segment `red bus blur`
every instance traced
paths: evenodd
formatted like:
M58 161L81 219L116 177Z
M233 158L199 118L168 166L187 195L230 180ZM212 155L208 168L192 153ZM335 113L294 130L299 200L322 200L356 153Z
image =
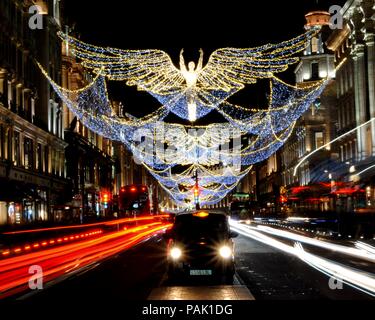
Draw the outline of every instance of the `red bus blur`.
M150 205L150 201L148 187L144 185L128 185L120 188L120 191L118 199L118 205L120 216L143 215L147 215L151 214Z

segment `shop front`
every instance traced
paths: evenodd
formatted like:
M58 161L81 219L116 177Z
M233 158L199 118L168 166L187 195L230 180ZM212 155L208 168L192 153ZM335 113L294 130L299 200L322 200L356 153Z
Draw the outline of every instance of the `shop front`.
M15 182L4 182L0 182L0 225L19 225L24 224L44 221L48 219L48 215L47 190L42 188L31 185Z

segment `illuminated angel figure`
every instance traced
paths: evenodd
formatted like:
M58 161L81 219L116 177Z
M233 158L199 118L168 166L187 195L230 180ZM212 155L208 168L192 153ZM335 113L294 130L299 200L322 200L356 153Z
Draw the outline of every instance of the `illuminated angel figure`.
M195 89L199 75L202 70L203 66L203 51L204 50L200 49L200 57L196 68L194 61L190 61L186 69L185 61L183 55L183 48L180 54L180 71L186 82L187 87L186 94L187 99L188 113L189 121L195 122L197 118L197 98L195 93Z
M61 38L68 43L74 54L82 60L82 65L96 72L106 76L110 80L126 81L128 86L136 86L140 90L146 91L158 99L160 103L172 112L185 119L195 120L209 113L232 95L242 89L247 84L251 84L262 78L271 78L275 74L286 70L289 65L296 63L299 59L292 56L304 50L309 39L317 33L317 29L311 29L306 33L291 40L276 44L270 44L254 48L241 49L237 48L225 48L214 51L203 68L203 50L200 51L200 58L196 67L194 62L190 62L187 69L181 51L180 60L180 69L176 68L168 54L160 50L125 50L92 46L60 32ZM190 116L188 111L190 107Z
M199 74L203 67L203 51L204 50L200 49L200 56L199 61L197 67L196 67L194 62L190 61L188 65L188 68L186 68L185 61L183 55L184 50L182 49L180 53L180 70L182 74L182 75L185 79L188 88L195 87L196 84L198 79Z

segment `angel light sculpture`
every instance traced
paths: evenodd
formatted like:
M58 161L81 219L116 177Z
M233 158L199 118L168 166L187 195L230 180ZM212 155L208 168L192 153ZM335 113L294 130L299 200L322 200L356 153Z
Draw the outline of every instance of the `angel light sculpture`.
M184 119L196 120L216 109L231 96L242 89L247 85L255 83L259 79L270 79L277 73L283 72L291 65L299 61L298 57L292 56L304 50L309 39L317 33L317 29L311 29L304 34L291 40L275 44L268 44L260 47L244 49L234 48L224 48L215 50L209 58L207 64L203 67L203 53L201 49L198 65L191 61L186 68L182 53L180 55L180 68L176 67L167 53L161 50L154 49L140 50L126 50L93 46L63 33L59 33L62 40L67 42L74 55L80 59L83 66L98 74L99 72L109 80L124 81L130 86L136 86L139 90L146 91L154 97L171 112ZM189 105L191 113L189 117Z
M326 84L325 80L300 87L288 85L274 76L300 60L294 55L305 49L308 41L317 33L318 29L311 29L304 34L289 41L247 49L229 48L218 49L211 54L206 65L203 65L203 52L201 48L198 63L189 62L187 67L181 50L179 68L175 66L167 53L157 49L141 50L127 50L99 47L85 43L73 37L60 33L60 37L68 44L71 51L81 62L83 66L97 75L87 87L74 91L65 89L54 82L40 66L56 92L73 113L90 129L110 139L124 143L139 162L145 166L179 205L187 205L194 200L193 189L195 182L191 175L198 172L200 178L201 196L201 205L210 205L219 202L234 189L255 163L265 160L279 149L292 133L296 122L321 93ZM158 110L141 118L136 118L128 113L122 118L115 114L111 107L106 87L106 80L125 81L128 86L135 86L140 90L148 92L160 102L161 106ZM270 84L269 103L264 109L250 109L233 105L226 100L247 85L255 83L259 79L268 79ZM226 123L214 123L207 126L195 126L194 122L215 110L226 119ZM184 119L190 121L191 125L168 123L164 120L170 112ZM202 130L203 134L193 137L188 132L194 128ZM233 141L237 140L241 142L243 137L247 138L248 144L235 147ZM147 148L140 140L149 141ZM181 168L177 174L175 168Z

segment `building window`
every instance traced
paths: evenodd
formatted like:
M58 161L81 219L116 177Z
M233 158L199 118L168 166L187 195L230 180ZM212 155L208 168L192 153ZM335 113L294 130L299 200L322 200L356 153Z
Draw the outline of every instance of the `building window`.
M324 137L323 132L315 132L315 149L322 147L324 144Z
M33 169L34 165L33 166L34 162L33 160L34 155L33 144L33 140L25 137L24 140L24 165L25 169Z
M312 53L319 53L319 39L316 37L314 37L311 42L312 48Z
M0 127L0 158L3 159L5 158L5 131L3 126L1 124Z
M312 79L315 80L315 79L319 79L319 63L312 63L311 66L311 71Z
M62 116L61 109L59 105L60 104L55 104L56 116L55 122L56 120L55 129L55 134L59 137L61 138L62 134L61 127L62 129Z
M51 149L51 170L52 170L51 172L54 176L56 173L56 151L53 149Z
M43 170L43 164L42 149L42 145L38 143L37 145L36 160L36 169L40 172L44 171Z
M13 155L14 165L16 166L20 166L21 164L21 158L20 145L20 133L16 131L14 133L14 157Z
M342 126L345 128L347 125L346 119L347 115L346 104L347 103L343 104L343 108L341 116L342 116Z
M44 162L44 172L46 173L50 173L49 162L49 147L47 146L45 146L44 159L45 159Z

